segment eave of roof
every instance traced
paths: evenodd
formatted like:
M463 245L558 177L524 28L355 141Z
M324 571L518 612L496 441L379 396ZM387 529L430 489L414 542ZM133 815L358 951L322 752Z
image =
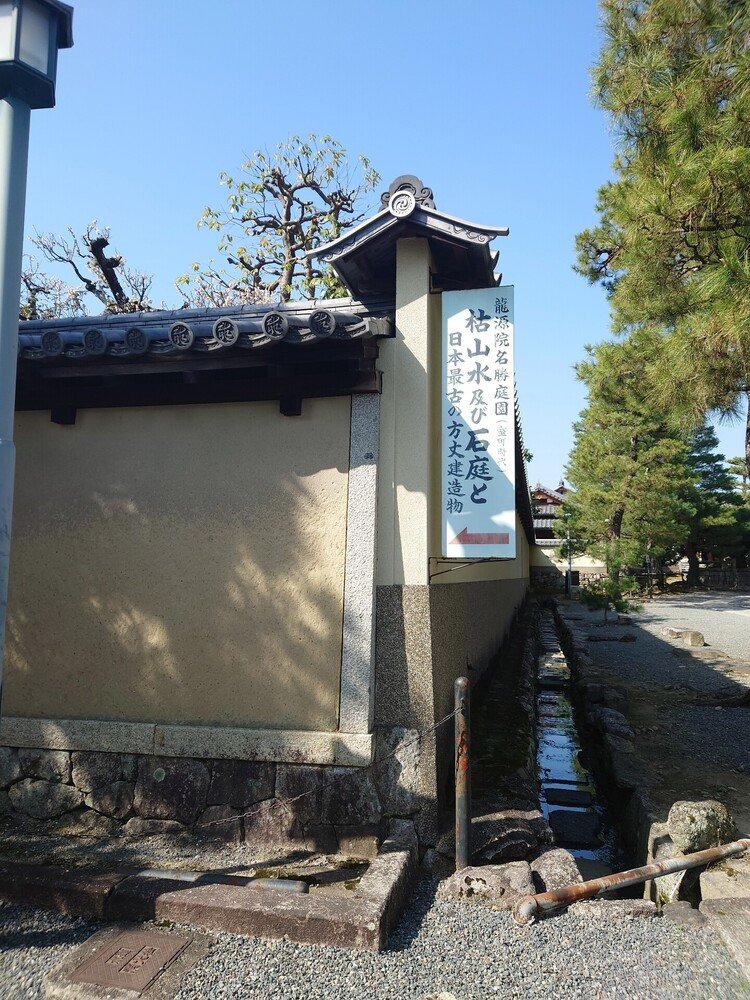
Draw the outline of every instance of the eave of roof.
M518 399L516 392L514 402L515 444L515 463L516 467L515 486L516 509L529 545L533 546L536 542L530 491L529 489L525 451Z
M373 216L330 243L307 252L307 256L331 265L352 295L359 296L392 291L395 285L395 264L396 244L399 239L417 236L426 238L430 244L436 268L432 283L442 290L476 287L488 287L495 284L494 269L499 255L489 250L489 243L497 237L508 235L508 228L476 224L435 209L431 191L416 177L405 175L396 179L381 199L384 207Z
M537 484L533 491L534 494L542 494L550 500L554 502L557 507L564 502L564 495L554 490L548 489Z

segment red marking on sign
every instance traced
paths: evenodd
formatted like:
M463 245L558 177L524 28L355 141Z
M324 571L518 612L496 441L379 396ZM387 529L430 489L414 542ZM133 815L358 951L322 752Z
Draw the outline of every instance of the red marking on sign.
M467 526L456 536L450 544L460 543L466 545L477 544L488 545L495 544L500 545L505 544L509 544L509 533L505 532L497 533L470 533Z

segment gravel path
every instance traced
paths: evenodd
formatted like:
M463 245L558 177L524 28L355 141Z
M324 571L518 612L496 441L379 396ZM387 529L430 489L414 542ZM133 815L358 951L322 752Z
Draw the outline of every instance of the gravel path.
M610 625L603 628L602 612L591 612L577 604L562 608L563 615L585 640L586 634L614 636L636 635L637 642L593 642L585 645L593 659L629 684L637 684L645 688L652 686L666 691L683 688L708 695L731 695L744 693L750 684L750 669L747 663L730 659L737 653L732 651L737 645L729 641L736 630L738 639L744 642L750 635L750 618L735 614L728 626L724 620L723 612L711 612L715 631L705 631L701 626L704 614L700 609L693 615L687 601L670 598L661 598L644 604L641 611L632 614L633 626ZM670 639L660 634L665 625L702 631L709 646L693 651L679 639Z
M650 626L672 625L679 628L695 629L703 633L706 641L710 646L719 649L736 658L750 661L750 595L738 593L696 593L682 597L672 596L645 603L643 610L638 616L639 623Z
M38 910L23 908L0 903L0 996L5 1000L29 1000L42 996L41 982L45 974L61 961L70 950L79 945L94 933L97 927L82 920L68 918Z
M219 933L212 953L185 978L177 1000L406 1000L417 1000L446 991L460 1000L489 1000L493 998L580 998L615 997L645 1000L678 996L683 1000L728 1000L743 995L743 984L735 965L710 929L685 930L662 918L606 919L568 913L527 928L517 928L509 914L471 905L433 901L434 883L424 878L387 949L382 955L248 939ZM96 928L67 918L0 906L0 996L5 1000L39 997L42 975L62 958L63 950L79 943Z

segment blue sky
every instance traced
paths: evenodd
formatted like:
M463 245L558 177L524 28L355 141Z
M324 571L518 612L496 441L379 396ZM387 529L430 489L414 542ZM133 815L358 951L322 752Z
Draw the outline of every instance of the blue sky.
M206 261L215 252L215 236L194 225L204 206L222 202L218 171L235 171L247 154L298 133L331 133L352 153L365 153L382 176L382 190L398 173L416 173L434 191L437 208L481 223L511 226L510 237L496 241L505 282L516 288L517 376L526 444L534 454L529 478L556 484L573 440L571 425L585 401L571 369L585 345L608 336L609 320L605 296L572 272L574 233L594 221L595 190L608 176L614 148L604 115L591 105L589 70L599 47L596 0L429 0L315 0L287 0L284 5L253 0L79 0L75 5L74 49L60 53L56 109L33 114L26 220L27 232L80 229L93 219L111 227L114 244L136 268L155 274L154 298L178 304L172 281L195 260ZM742 428L718 428L727 455L742 452Z

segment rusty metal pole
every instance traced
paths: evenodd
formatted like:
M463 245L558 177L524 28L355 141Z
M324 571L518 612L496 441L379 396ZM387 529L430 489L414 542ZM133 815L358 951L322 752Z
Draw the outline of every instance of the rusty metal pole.
M750 839L741 839L731 843L702 851L659 861L642 867L610 875L539 894L521 897L516 904L513 913L516 922L523 925L531 923L535 918L576 902L592 898L607 892L639 884L664 875L700 867L750 850Z
M470 745L470 685L467 677L458 677L455 683L455 849L456 871L468 867L470 860L471 804Z

